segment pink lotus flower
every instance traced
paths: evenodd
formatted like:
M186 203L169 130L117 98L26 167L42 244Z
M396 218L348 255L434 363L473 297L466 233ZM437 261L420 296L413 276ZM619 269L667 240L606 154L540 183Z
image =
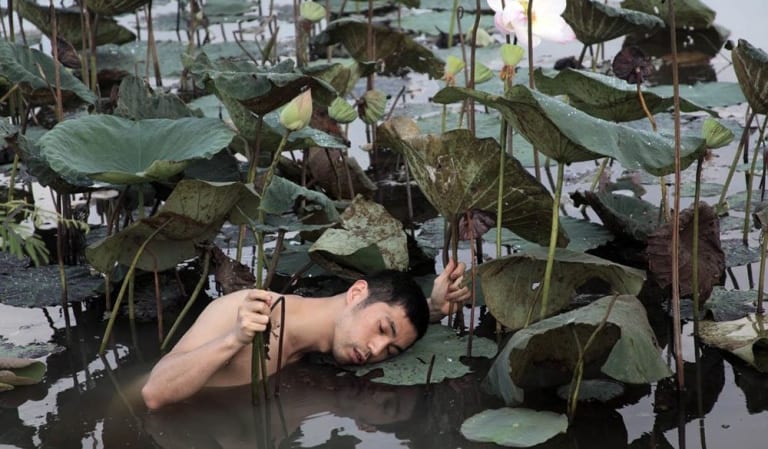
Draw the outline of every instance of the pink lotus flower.
M566 0L533 0L532 14L532 22L533 46L538 45L542 39L551 40L562 43L570 41L576 37L572 29L561 16L566 6ZM515 34L521 45L527 46L528 40L528 22L527 18L528 0L506 0L502 8L502 0L488 0L488 5L495 13L495 24L497 29L504 34Z

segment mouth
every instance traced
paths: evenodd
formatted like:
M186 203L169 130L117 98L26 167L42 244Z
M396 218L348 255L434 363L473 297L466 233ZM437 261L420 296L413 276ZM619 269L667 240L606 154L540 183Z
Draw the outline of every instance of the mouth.
M366 358L357 348L353 348L353 360L355 364L361 365L365 363L366 359Z

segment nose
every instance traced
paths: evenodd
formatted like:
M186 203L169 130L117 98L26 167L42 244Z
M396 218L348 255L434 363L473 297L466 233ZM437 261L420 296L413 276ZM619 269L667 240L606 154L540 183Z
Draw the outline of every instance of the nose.
M370 358L376 358L382 355L385 351L388 344L388 339L384 336L379 336L371 340L369 344Z

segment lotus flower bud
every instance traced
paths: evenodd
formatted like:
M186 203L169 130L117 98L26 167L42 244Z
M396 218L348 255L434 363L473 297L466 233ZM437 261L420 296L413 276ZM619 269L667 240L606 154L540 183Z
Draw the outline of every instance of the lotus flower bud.
M331 104L328 110L329 116L336 121L340 123L349 123L353 121L357 118L357 113L352 105L351 105L341 97L337 97Z
M464 69L465 65L463 61L459 58L453 55L449 55L446 60L443 79L446 83L447 86L451 86L455 85L456 80L454 76Z
M284 107L280 113L279 118L280 123L287 129L291 131L296 131L305 127L309 124L312 114L312 104L311 89L309 89L296 97Z
M369 90L364 95L358 109L358 114L366 124L375 124L384 116L387 100L385 93L378 90Z
M490 45L494 43L494 40L488 32L484 28L480 27L477 31L475 38L475 47L485 47ZM469 30L466 35L465 40L467 42L472 42L472 30Z
M311 22L317 22L325 18L326 14L325 8L320 4L310 0L301 3L300 8L300 15L302 18Z
M505 66L516 67L522 58L524 53L524 49L520 46L512 44L503 44L500 49L501 57Z

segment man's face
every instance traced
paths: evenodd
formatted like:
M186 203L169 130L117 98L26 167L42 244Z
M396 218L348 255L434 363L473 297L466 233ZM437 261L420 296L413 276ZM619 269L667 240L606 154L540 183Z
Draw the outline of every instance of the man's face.
M398 354L407 348L416 340L417 334L415 328L406 315L404 307L391 305L381 302L376 302L369 304L362 304L362 299L350 303L337 321L334 334L333 351L334 358L341 364L356 364L373 363L381 361Z

